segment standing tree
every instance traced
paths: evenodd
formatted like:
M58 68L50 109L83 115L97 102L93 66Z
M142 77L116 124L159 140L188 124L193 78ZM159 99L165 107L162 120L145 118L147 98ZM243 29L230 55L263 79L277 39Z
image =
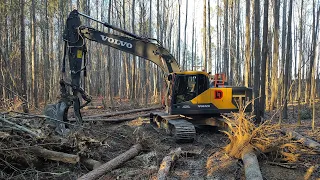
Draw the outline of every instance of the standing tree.
M279 24L280 0L274 0L273 3L273 17L274 21L273 44L273 51L272 70L272 80L270 106L270 108L268 109L272 110L275 106L278 89L278 70L279 50Z
M253 89L254 97L254 115L255 113L257 123L260 123L261 119L260 104L260 92L259 94L260 88L260 58L261 60L260 51L260 47L261 49L260 42L260 2L259 0L255 0L254 3L254 12L255 16L254 31L254 55L255 59L254 70L254 85Z
M180 48L181 50L180 45L180 41L181 25L181 2L182 4L181 0L179 0L178 3L178 15L179 13L178 17L179 21L178 19L178 30L177 45L177 57L176 55L179 64L181 63L180 58Z
M287 104L288 98L287 93L288 95L289 77L289 71L290 73L289 67L289 63L291 63L292 53L292 41L291 37L292 37L291 33L292 15L292 0L290 0L289 8L288 25L287 43L287 47L285 64L285 68L284 83L283 82L284 88L284 97L283 95L284 100L283 117L285 119L287 119Z
M206 72L207 70L207 63L206 50L207 52L206 41L207 37L206 36L206 28L207 30L206 25L206 0L204 0L203 16L203 42L202 40L203 48L202 46L203 50L202 48L203 64L203 68Z
M25 0L20 0L20 27L21 25L20 44L21 62L21 72L20 70L21 86L20 91L23 98L24 103L23 104L23 110L26 114L28 111L28 105L26 104L27 96L27 85L26 68L26 64L25 39L25 25L24 21L25 17L24 12Z
M210 0L208 0L208 72L212 72L212 56L211 41L211 27L210 20L211 22L210 11Z
M37 79L38 75L37 59L36 50L36 36L37 38L36 31L36 14L35 9L36 3L35 5L35 0L32 0L32 8L31 6L32 11L31 32L32 32L31 43L32 53L31 51L32 67L32 82L33 96L34 104L37 109L38 106L38 77Z
M265 97L266 77L266 64L268 52L268 14L269 0L264 0L264 11L263 30L263 48L261 66L261 93L260 104L261 114L262 118L264 116L265 108L265 99L269 97Z
M224 57L224 66L223 70L228 77L229 74L229 59L228 42L228 33L229 35L228 26L228 0L224 0L224 45L223 49L224 55L223 53Z
M183 60L183 69L187 70L186 61L187 61L186 57L187 43L187 33L186 35L187 30L188 14L188 0L186 0L186 13L185 22L184 35L185 39L184 40L184 45Z
M315 76L316 71L316 67L315 63L316 59L316 49L317 45L316 45L318 33L319 20L320 10L320 5L318 8L317 12L317 16L314 14L316 14L315 10L316 8L315 1L313 0L313 16L312 35L312 41L311 54L310 61L311 75L310 80L312 77L311 85L311 89L312 105L313 109L312 124L312 129L314 132L315 128L315 101L316 91L315 93L316 83L315 81L316 75ZM311 101L310 102L311 104Z

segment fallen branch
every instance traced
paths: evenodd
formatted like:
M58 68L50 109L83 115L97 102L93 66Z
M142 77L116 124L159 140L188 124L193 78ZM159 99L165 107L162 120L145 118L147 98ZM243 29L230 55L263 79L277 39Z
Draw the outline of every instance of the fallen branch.
M0 117L0 120L15 127L20 130L28 133L33 136L37 138L41 138L39 137L41 136L36 133L23 126L17 124L7 120L4 118Z
M87 158L80 158L80 162L87 168L90 170L96 169L102 165L102 163L93 159Z
M181 148L177 148L169 153L168 155L164 157L160 165L160 166L157 177L158 180L166 180L167 177L169 173L171 167L173 163L177 160L181 153L182 153Z
M127 114L132 113L144 111L147 111L159 109L162 107L158 106L156 107L148 108L136 109L124 111L122 111L111 113L102 114L98 115L88 116L83 117L84 119L89 118L104 117L109 117L114 116Z
M320 144L317 142L313 140L303 136L300 134L294 131L290 131L290 132L287 130L282 130L281 132L284 134L288 135L292 137L292 139L296 140L300 142L305 146L320 152Z
M136 156L142 149L142 148L141 144L137 144L133 146L132 146L129 150L120 155L104 164L103 164L96 169L95 169L84 175L79 178L78 180L92 180L96 179L100 177L107 172L112 170L117 167L123 163Z
M76 164L80 159L78 155L68 154L66 153L49 150L41 147L32 147L31 146L30 151L34 153L34 155L47 159L53 160L54 161L58 161L67 163Z

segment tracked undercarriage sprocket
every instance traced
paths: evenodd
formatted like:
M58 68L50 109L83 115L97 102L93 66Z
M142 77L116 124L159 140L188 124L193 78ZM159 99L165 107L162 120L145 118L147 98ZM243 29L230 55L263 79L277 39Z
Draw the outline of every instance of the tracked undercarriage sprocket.
M196 131L194 125L181 117L176 115L169 115L165 113L161 114L151 114L150 117L150 123L153 127L158 128L163 130L169 135L173 136L176 141L179 142L193 142L196 136Z

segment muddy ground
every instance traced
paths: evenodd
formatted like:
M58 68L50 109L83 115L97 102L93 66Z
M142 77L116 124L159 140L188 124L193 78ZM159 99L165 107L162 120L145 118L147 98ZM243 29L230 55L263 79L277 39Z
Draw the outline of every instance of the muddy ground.
M90 171L82 163L70 164L38 158L28 150L28 146L40 145L48 149L74 154L78 154L82 157L90 158L102 162L106 162L110 160L129 149L133 145L140 142L144 148L142 152L134 158L100 178L101 179L155 179L161 162L164 156L168 154L171 150L179 147L188 153L182 155L175 163L169 175L169 179L214 179L214 177L207 177L207 161L210 156L217 152L223 152L223 148L228 142L227 137L215 128L207 127L197 127L197 135L194 143L176 143L173 138L155 130L149 123L148 118L140 118L132 121L120 123L107 123L99 121L91 122L85 122L80 131L66 138L61 138L46 126L42 118L33 118L25 119L14 119L15 122L29 126L39 130L46 135L46 138L39 140L35 140L29 136L14 129L8 130L8 127L4 123L0 123L0 178L5 179L75 179ZM267 154L260 154L258 157L263 178L267 180L280 180L303 179L308 169L312 166L320 164L320 154L307 155L307 153L301 155L298 162L290 163L282 162L273 155ZM320 129L319 116L317 113L317 128L315 132L311 132L311 119L307 118L302 121L302 125L298 127L292 125L291 128L319 142L320 142ZM239 160L236 166L233 166L224 177L219 179L244 179L244 170L242 162ZM112 111L109 109L88 109L83 111L83 116L107 113ZM291 107L290 121L283 122L289 124L296 124L296 119L293 113L293 107ZM320 166L313 171L311 179L316 179L320 177ZM125 102L123 106L119 105L116 110L134 109ZM141 112L112 118L120 118L142 114L147 112ZM269 112L266 117L271 117L273 112ZM274 121L278 121L275 115ZM12 113L7 115L15 116Z

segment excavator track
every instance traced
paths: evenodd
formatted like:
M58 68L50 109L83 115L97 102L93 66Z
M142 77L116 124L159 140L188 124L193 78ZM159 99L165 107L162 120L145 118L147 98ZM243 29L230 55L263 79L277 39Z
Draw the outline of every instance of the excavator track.
M158 128L163 130L169 135L173 136L176 142L193 142L196 136L196 131L194 125L182 117L178 115L171 115L164 113L160 113L162 114L150 114L150 123L154 128Z

